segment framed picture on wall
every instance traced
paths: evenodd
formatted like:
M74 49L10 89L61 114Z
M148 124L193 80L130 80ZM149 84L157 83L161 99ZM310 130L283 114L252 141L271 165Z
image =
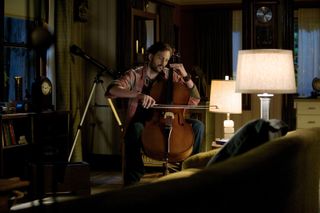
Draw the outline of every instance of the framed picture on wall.
M88 0L74 0L74 21L85 22L89 21L88 20L88 8L89 10L88 4Z

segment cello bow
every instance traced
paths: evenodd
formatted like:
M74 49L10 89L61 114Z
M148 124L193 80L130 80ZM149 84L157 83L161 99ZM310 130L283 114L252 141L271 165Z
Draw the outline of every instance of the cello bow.
M218 106L216 105L186 105L169 104L168 104L156 104L153 106L149 108L160 109L206 109L213 108L218 109Z

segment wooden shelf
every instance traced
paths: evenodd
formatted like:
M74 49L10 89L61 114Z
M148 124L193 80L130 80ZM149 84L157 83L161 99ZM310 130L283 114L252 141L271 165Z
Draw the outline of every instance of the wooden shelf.
M32 162L40 162L61 161L66 160L68 155L70 138L69 129L69 112L65 111L52 111L48 112L35 113L33 112L27 113L20 113L4 114L0 115L0 136L1 140L0 153L0 177L5 178L15 176L25 178L27 177L28 165Z

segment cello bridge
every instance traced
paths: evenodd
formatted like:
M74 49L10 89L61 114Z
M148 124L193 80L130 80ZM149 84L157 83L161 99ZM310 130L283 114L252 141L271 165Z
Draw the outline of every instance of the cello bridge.
M165 120L167 117L171 117L171 119L174 119L174 113L172 112L165 112L164 116Z

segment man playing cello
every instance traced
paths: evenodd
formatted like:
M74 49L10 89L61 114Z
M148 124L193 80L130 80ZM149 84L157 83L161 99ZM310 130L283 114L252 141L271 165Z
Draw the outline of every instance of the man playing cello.
M145 171L141 153L142 144L141 139L141 135L144 129L145 122L149 117L149 113L147 113L147 109L155 106L156 102L154 98L149 95L154 82L160 79L168 79L169 69L166 67L173 53L172 48L168 44L161 42L157 42L150 46L147 51L148 57L145 65L137 68L126 71L120 78L115 80L109 85L105 95L110 98L129 98L126 122L126 129L124 138L125 148L125 157L124 184L127 186L139 182ZM173 71L172 81L185 85L189 90L189 96L188 105L197 105L200 101L200 96L198 91L190 76L186 71L182 63L173 63L169 65ZM191 124L194 137L194 141L192 153L193 154L200 152L201 144L203 139L204 129L204 124L199 120L190 118L185 120Z

